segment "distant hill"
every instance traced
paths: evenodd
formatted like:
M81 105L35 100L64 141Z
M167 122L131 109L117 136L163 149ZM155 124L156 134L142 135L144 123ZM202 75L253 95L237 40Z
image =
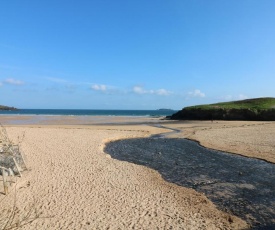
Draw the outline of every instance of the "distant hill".
M0 105L0 110L17 110L17 108L11 107Z
M171 116L170 119L179 120L240 120L271 121L275 121L275 98L257 98L253 99L241 100L239 101L225 102L213 104L201 105L186 107Z
M157 110L159 111L174 111L172 109L162 108L160 109Z

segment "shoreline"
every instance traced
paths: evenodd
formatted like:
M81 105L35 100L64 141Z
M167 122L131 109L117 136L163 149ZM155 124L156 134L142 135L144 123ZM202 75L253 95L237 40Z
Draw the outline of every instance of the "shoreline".
M35 116L15 116L0 116L0 121L4 126L53 126L60 127L65 126L70 127L80 126L84 127L101 126L137 126L142 125L155 126L159 125L164 126L163 128L179 130L177 134L170 136L173 137L184 138L198 142L202 146L210 149L228 152L238 155L244 156L267 161L265 162L275 163L275 144L273 141L275 133L275 122L251 121L214 121L213 123L210 121L180 121L164 120L159 118L151 117L99 116L50 116L39 115ZM160 128L160 132L163 134L164 130ZM259 136L257 132L262 133ZM262 130L266 128L267 130Z
M38 115L36 116L0 116L0 122L6 126L57 126L71 127L80 126L86 127L97 126L133 126L146 125L151 126L164 126L163 128L178 130L177 134L170 136L173 137L184 138L198 142L202 146L211 149L232 153L238 155L245 156L266 161L266 162L275 163L275 143L272 141L275 134L275 122L251 121L188 121L178 121L166 120L154 117L118 116L50 116ZM269 129L268 131L263 131L263 129L257 129L257 126L262 126ZM231 130L232 134L225 134ZM260 136L255 132L261 132ZM163 134L163 129L159 131ZM243 134L244 130L247 133Z

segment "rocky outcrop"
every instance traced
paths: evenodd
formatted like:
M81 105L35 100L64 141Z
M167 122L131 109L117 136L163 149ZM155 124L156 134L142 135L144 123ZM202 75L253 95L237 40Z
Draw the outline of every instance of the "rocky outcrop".
M0 105L0 110L17 110L17 108L13 107L4 106Z
M180 111L174 114L170 117L170 119L175 120L242 120L265 121L275 121L275 108L269 109L235 109L229 109L219 108L215 109L191 108L185 108Z

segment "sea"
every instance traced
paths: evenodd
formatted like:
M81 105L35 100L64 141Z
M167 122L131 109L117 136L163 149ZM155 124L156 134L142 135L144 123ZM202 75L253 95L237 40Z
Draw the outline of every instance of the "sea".
M107 110L85 109L20 109L18 110L11 110L7 111L3 110L0 110L0 115L38 115L59 116L63 115L68 116L135 116L150 117L154 117L169 116L173 114L178 111L166 109L152 110Z

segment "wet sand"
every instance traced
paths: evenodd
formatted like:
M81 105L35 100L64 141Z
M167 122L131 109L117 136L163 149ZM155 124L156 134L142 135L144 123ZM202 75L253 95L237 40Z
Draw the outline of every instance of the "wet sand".
M213 123L210 121L184 121L182 122L178 122L167 124L164 126L180 130L180 132L174 133L168 137L174 137L185 138L197 141L203 146L213 149L234 153L254 158L262 159L275 164L275 122L245 121L214 121Z
M155 118L137 118L140 120L120 118L98 118L95 123L94 118L77 118L62 117L40 120L33 123L30 118L26 124L19 123L17 118L1 117L1 122L10 125L7 129L9 135L16 143L17 137L25 133L25 138L22 144L31 171L25 173L23 178L19 179L17 185L17 205L22 214L34 203L42 213L42 216L52 218L40 218L24 229L119 229L158 229L243 229L247 226L245 222L235 216L219 210L206 196L191 189L180 186L164 181L159 173L147 167L116 160L111 158L103 151L105 144L112 140L146 137L155 134L167 132L168 130L150 126L159 123L178 127L191 126L191 122L187 124L175 123L168 121L161 121ZM14 192L8 196L0 195L2 216L6 214L8 209L12 206L14 198Z

